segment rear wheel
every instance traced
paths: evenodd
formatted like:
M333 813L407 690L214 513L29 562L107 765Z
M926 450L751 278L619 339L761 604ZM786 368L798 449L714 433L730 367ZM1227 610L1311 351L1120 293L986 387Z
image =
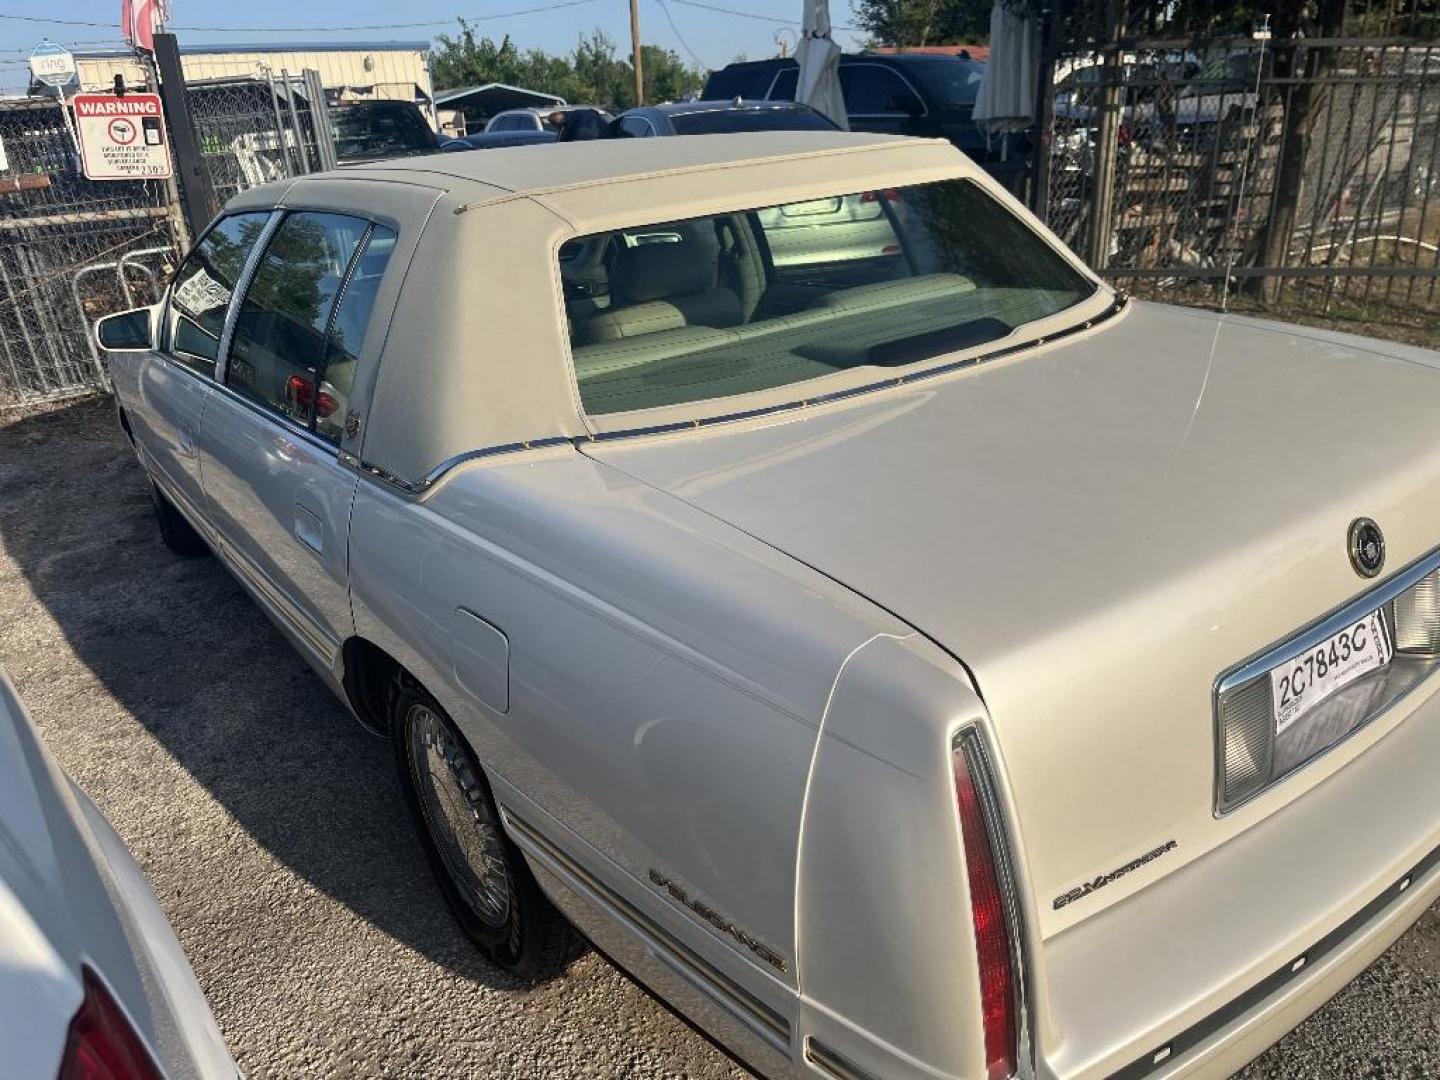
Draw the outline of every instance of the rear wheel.
M151 492L162 542L171 552L184 557L194 557L210 553L204 540L189 522L152 481Z
M518 849L503 831L496 805L474 755L434 699L417 686L401 685L392 705L392 732L400 776L428 858L441 889L458 922L474 943L498 965L525 980L536 981L558 974L580 951L580 938L541 891Z

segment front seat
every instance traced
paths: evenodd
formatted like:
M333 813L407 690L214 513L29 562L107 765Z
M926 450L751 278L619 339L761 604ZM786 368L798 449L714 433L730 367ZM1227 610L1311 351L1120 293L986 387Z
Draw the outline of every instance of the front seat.
M717 269L714 258L706 254L695 241L683 241L676 243L649 243L619 249L609 268L610 307L588 320L585 337L592 343L624 339L689 326L728 328L743 322L741 299L733 290L715 285Z

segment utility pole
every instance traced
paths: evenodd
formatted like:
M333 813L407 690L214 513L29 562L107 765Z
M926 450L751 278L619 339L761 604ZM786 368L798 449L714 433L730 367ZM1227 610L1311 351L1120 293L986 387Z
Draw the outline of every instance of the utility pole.
M634 73L636 106L645 104L640 29L639 31L638 0L630 0L630 18L632 45L633 69Z

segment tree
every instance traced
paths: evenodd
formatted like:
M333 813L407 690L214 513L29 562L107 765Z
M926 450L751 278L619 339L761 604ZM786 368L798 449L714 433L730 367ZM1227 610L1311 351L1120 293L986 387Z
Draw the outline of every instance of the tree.
M634 72L629 58L618 57L616 43L600 29L581 35L569 56L557 56L538 49L520 50L507 35L498 42L475 34L473 25L462 19L457 36L441 35L431 57L432 77L438 90L498 81L561 97L570 102L598 104L624 110L634 105ZM706 72L685 64L675 52L651 45L641 45L647 102L675 100L700 91Z
M991 6L990 0L855 0L854 13L857 23L867 31L873 44L897 46L921 46L982 41L988 38Z

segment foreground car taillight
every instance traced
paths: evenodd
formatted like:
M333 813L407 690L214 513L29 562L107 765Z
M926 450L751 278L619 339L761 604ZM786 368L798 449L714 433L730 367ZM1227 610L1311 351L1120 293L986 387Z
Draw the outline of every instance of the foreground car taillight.
M103 983L88 967L83 972L84 999L69 1028L66 1046L59 1073L59 1080L163 1080L163 1076L134 1029Z
M966 865L980 979L980 990L987 1080L1003 1080L1015 1075L1018 1055L1019 1015L1019 988L1015 949L1015 917L1012 897L1006 890L1002 872L998 809L991 786L982 743L973 729L958 737L953 752L953 769Z

